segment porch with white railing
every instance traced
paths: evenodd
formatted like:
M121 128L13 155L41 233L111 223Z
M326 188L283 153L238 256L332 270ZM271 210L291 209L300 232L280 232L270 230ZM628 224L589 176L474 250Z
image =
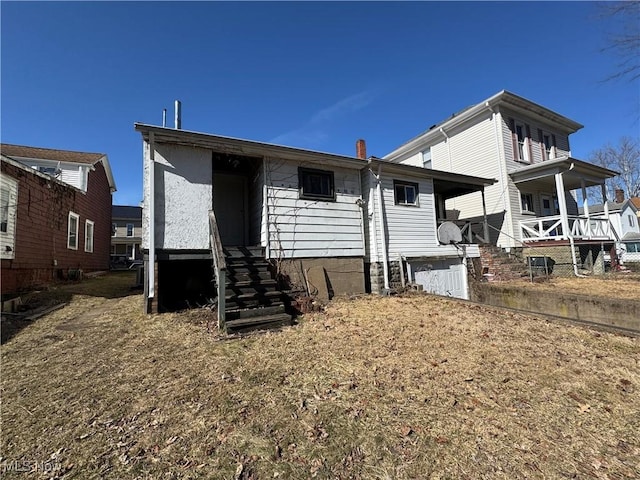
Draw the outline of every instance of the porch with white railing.
M521 238L523 242L532 242L552 240L568 240L571 238L574 240L594 240L613 241L618 240L617 235L608 218L600 217L576 216L567 216L565 224L562 215L552 215L554 216L539 217L529 220L520 221L520 228Z

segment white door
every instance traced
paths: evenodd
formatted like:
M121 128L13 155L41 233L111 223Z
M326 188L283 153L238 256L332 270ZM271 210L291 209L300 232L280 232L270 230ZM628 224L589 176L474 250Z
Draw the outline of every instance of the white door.
M429 293L463 299L468 299L467 278L465 266L461 259L449 259L445 260L435 260L431 262L427 262L411 266L415 273L415 283L422 285L424 291Z
M246 179L244 176L214 172L213 177L213 199L214 211L223 246L245 246L246 219Z

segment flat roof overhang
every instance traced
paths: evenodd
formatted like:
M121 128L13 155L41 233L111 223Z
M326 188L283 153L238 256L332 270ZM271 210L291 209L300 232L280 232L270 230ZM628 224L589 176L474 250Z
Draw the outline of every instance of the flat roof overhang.
M555 191L555 175L561 172L565 189L570 190L580 189L584 183L585 188L604 184L605 180L619 174L618 172L570 157L561 157L556 159L546 161L523 167L509 173L509 175L515 184L520 185L525 185L530 188L534 188L542 190L550 188Z
M374 170L382 166L382 172L408 176L418 178L433 179L434 193L442 195L444 199L448 199L475 192L481 191L487 186L495 184L497 180L431 169L410 165L395 163L385 160L372 157L368 160L370 167Z

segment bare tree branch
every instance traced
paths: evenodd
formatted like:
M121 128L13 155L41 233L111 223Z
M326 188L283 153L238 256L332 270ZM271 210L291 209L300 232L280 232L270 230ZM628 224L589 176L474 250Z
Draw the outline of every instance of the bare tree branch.
M607 44L601 51L612 51L619 59L617 66L617 71L605 78L604 81L626 78L633 82L640 78L640 0L609 2L599 4L600 18L616 21L616 33L610 33L607 40Z
M640 197L640 141L636 138L626 137L622 137L616 146L609 144L593 152L589 158L590 162L618 172L620 174L606 181L607 188L610 195L616 189L622 189L625 194L625 198ZM591 188L587 195L596 202L600 202L599 192Z

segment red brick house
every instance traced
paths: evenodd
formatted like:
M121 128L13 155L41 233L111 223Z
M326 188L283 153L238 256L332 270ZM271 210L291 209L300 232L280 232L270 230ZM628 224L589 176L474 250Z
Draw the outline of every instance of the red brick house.
M1 169L0 174L0 236L1 286L3 296L76 275L78 271L89 272L109 269L110 251L112 194L116 189L107 156L103 154L76 152L4 144L0 146Z

